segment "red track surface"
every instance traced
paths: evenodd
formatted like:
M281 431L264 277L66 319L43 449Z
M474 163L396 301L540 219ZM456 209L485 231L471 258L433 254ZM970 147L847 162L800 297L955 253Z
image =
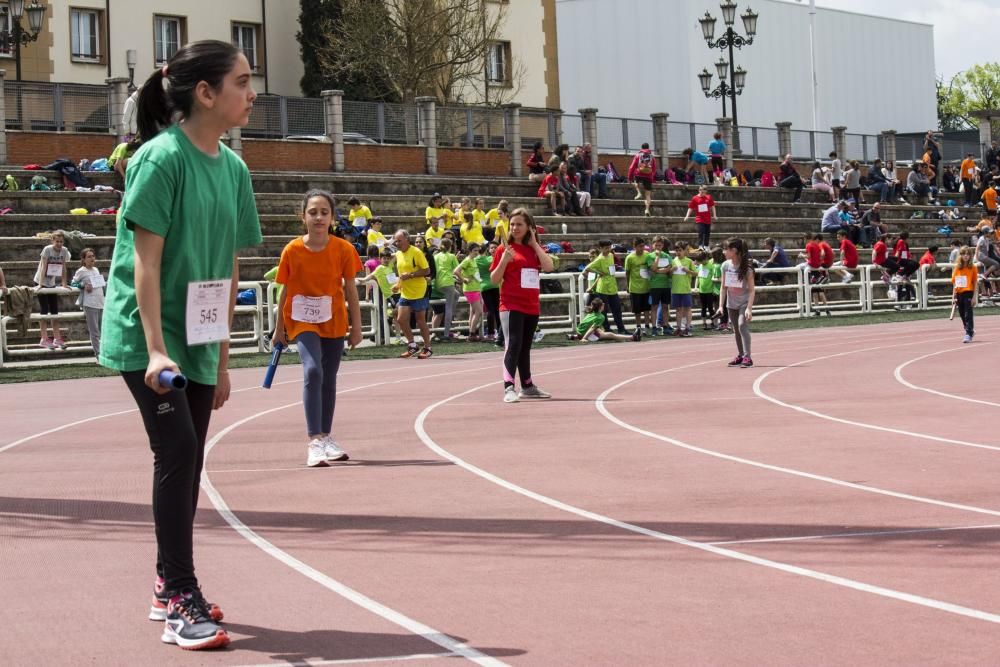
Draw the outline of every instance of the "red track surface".
M229 650L191 654L159 642L160 625L146 620L154 545L149 504L150 454L135 412L69 423L133 407L123 383L115 378L0 387L0 404L7 406L0 454L0 652L5 664L352 664L438 664L454 649L475 661L530 665L629 664L990 664L1000 655L1000 601L995 544L1000 534L1000 444L994 426L1000 405L989 392L1000 369L990 345L1000 331L1000 318L981 318L976 344L962 346L958 323L939 321L755 335L753 370L726 368L735 346L729 337L588 346L535 353L535 377L556 399L508 406L500 403L498 354L349 363L341 368L335 435L353 459L326 469L306 469L298 367L283 368L274 390L258 390L261 370L234 371L234 386L244 387L214 419L205 490L196 528L196 560L207 595L223 606L233 641Z

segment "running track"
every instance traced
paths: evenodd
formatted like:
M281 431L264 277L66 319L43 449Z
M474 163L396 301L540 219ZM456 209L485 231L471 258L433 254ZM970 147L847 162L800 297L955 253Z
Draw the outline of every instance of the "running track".
M196 562L208 597L222 604L233 643L227 651L193 654L159 643L159 625L145 620L154 547L149 504L150 458L141 425L121 380L106 378L0 387L5 416L0 451L0 645L5 664L203 664L214 665L373 664L440 665L445 657L493 665L832 664L990 664L1000 655L1000 592L995 545L1000 535L1000 443L994 426L1000 406L989 391L1000 367L991 348L1000 333L1000 318L980 318L976 344L961 345L959 324L942 320L754 335L754 370L726 368L735 348L729 336L551 349L534 354L535 379L557 398L547 402L500 403L498 354L346 363L341 371L335 433L353 460L324 470L304 468L299 367L283 367L271 392L257 390L261 369L233 371L234 397L214 418L196 536Z

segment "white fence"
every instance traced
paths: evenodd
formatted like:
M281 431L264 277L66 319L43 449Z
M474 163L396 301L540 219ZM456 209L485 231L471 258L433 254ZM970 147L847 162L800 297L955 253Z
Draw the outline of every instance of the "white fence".
M914 291L914 297L906 302L889 297L889 289L902 286L884 281L881 268L874 265L862 265L851 271L853 279L849 284L835 281L819 286L809 284L807 267L756 269L758 300L754 307L755 315L766 318L811 317L827 311L848 314L865 314L896 308L924 310L951 307L950 264L938 264L932 267L922 266L907 283ZM571 331L585 310L588 295L585 274L574 272L544 274L543 281L559 284L559 291L545 291L541 294L542 312L539 327L549 332ZM239 284L240 290L254 290L255 305L237 305L236 316L230 342L235 346L252 347L264 352L263 334L274 329L277 307L276 285L244 280ZM362 299L363 338L377 345L390 345L392 325L376 286L371 299ZM38 355L35 345L9 344L9 331L17 320L5 314L0 320L0 367L8 360ZM53 316L32 313L30 322L53 319L63 322L84 320L82 311L72 311ZM77 294L78 289L40 289L38 293ZM462 320L456 311L453 330L468 327L467 316ZM812 296L821 291L828 299L818 310ZM90 344L82 342L72 346L77 352ZM366 286L360 280L356 282L363 295ZM622 313L627 321L634 324L633 315ZM772 283L761 278L775 277L781 282ZM616 277L624 280L625 272L617 272ZM619 296L628 297L628 291L619 291ZM463 296L458 305L468 303ZM443 331L440 327L431 329L436 333ZM431 304L442 304L439 299Z

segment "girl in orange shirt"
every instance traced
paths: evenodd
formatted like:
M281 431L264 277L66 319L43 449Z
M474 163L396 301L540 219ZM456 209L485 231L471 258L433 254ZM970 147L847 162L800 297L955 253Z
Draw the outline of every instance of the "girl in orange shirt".
M973 251L970 247L966 246L961 248L951 279L953 286L953 301L957 306L961 318L964 325L965 333L962 343L970 343L974 336L974 321L973 310L977 300L977 293L978 271L973 261Z
M278 316L273 342L287 345L289 340L294 340L303 363L304 380L303 399L309 441L307 463L309 467L324 466L329 462L349 458L331 436L336 394L336 377L343 352L345 335L352 348L361 342L361 316L355 275L363 269L359 257L351 244L331 234L335 200L329 192L314 189L306 193L302 201L301 214L306 234L290 242L282 252L276 281L284 285L279 302Z

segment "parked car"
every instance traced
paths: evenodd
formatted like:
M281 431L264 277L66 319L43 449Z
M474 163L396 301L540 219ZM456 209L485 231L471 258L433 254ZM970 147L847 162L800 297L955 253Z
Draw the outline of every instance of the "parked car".
M377 145L379 143L371 138L360 133L350 132L344 132L344 143ZM329 138L325 135L290 135L285 137L285 140L324 143L330 143Z

